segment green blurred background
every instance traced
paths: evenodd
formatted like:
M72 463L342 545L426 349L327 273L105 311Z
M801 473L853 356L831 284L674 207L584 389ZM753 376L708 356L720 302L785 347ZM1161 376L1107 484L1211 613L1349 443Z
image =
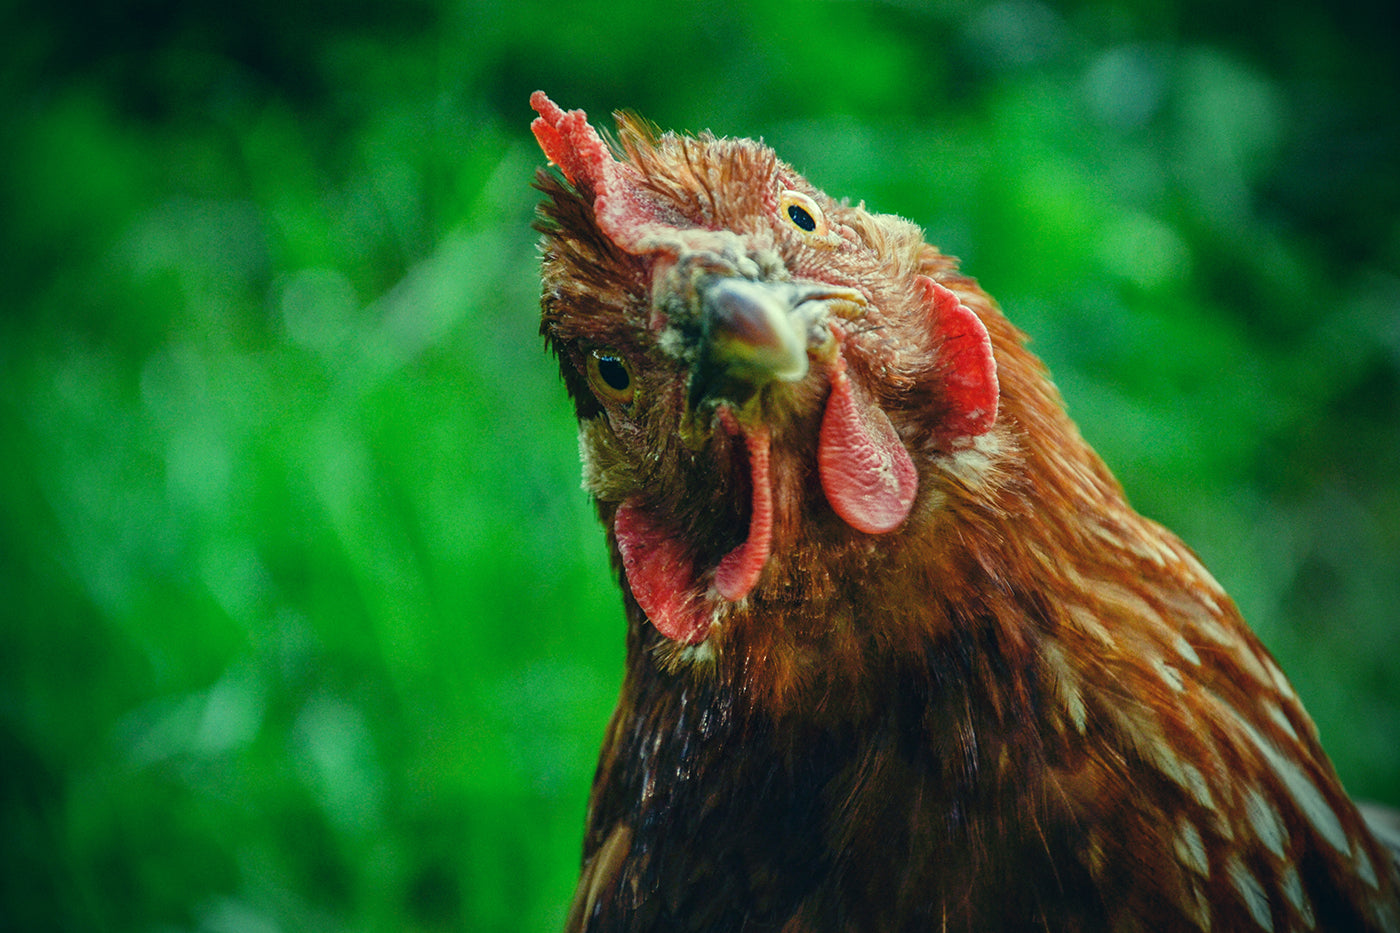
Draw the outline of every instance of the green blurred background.
M1003 302L1051 365L1074 414L1141 508L1197 547L1292 676L1352 792L1400 805L1400 128L1400 34L1395 3L903 2L515 3L58 1L7 5L0 21L0 268L7 298L0 319L0 833L0 928L97 931L554 930L570 897L593 758L622 672L620 601L578 473L571 411L538 338L529 93L537 87L604 122L613 107L632 107L666 127L765 137L821 187L915 219Z

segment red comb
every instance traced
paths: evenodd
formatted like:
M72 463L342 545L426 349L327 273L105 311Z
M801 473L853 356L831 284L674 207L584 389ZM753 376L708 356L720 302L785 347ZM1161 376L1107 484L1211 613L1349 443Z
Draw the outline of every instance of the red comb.
M610 150L589 122L583 110L564 111L542 91L535 91L530 98L530 105L540 115L531 123L531 128L547 158L556 164L570 182L577 185L581 183L592 189L595 195L604 195L608 171L615 163Z
M593 196L594 213L600 230L622 249L639 254L666 248L662 234L674 231L680 218L644 190L639 173L630 163L619 162L599 134L588 122L583 110L564 111L542 91L535 91L530 98L531 107L540 115L531 123L531 128L547 158L558 166L569 182Z

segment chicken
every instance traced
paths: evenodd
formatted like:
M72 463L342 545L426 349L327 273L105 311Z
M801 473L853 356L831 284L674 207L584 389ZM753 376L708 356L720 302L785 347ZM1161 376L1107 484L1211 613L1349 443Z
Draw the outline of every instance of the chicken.
M620 114L617 146L536 91L534 133L559 175L541 169L542 335L556 354L579 420L584 484L596 502L622 586L628 622L626 676L604 743L588 808L583 867L567 926L570 931L1235 930L1400 930L1397 862L1345 794L1297 695L1215 580L1175 535L1132 511L1113 475L1077 432L1046 372L993 301L910 222L826 197L758 141L663 134Z

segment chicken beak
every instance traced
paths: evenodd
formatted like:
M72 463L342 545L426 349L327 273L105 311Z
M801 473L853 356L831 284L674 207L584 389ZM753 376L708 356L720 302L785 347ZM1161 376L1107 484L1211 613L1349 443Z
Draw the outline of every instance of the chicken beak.
M864 305L864 297L852 290L806 283L757 281L741 277L717 276L700 283L697 290L700 301L703 339L702 351L692 381L692 403L723 397L736 401L773 382L797 382L808 376L811 352L819 352L833 341L828 321L831 304Z
M807 324L795 311L795 288L789 283L763 283L740 278L715 279L701 292L707 335L708 356L731 377L757 383L801 380L808 371Z

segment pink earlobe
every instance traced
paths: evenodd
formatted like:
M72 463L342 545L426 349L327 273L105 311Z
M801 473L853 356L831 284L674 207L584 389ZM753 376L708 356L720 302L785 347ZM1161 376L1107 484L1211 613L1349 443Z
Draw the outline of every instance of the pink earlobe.
M944 371L945 393L950 409L945 422L948 434L952 436L978 436L991 429L997 418L999 390L997 367L986 327L973 311L961 302L954 292L926 276L918 276L915 281L923 299L934 338L934 344Z

